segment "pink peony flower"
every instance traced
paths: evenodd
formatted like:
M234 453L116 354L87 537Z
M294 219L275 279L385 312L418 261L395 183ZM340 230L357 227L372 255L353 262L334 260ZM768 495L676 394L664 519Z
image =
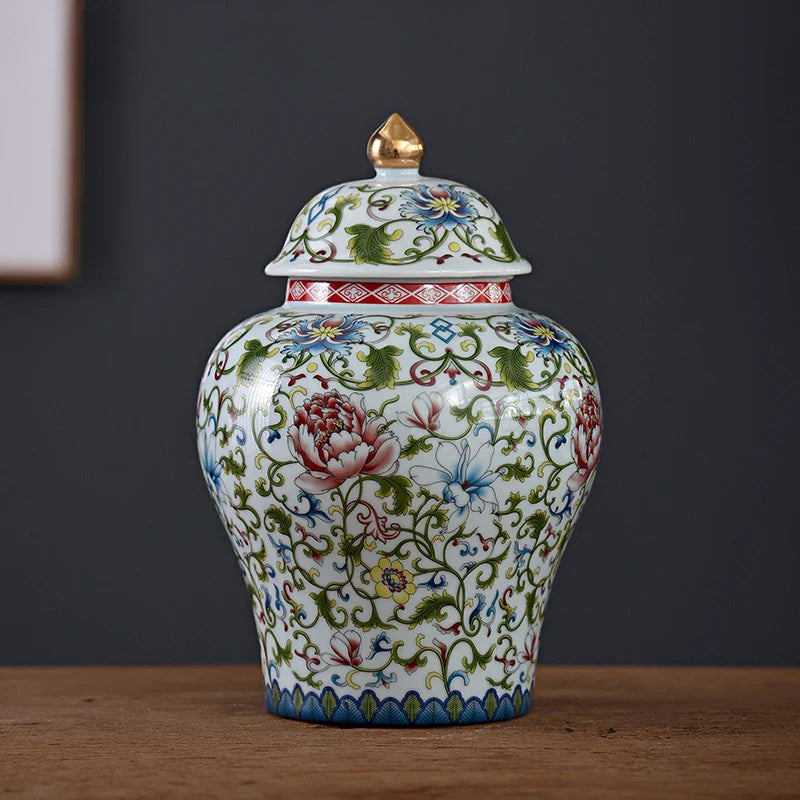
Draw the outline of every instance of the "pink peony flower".
M397 438L386 428L387 422L383 416L367 416L362 395L358 393L343 397L336 389L315 394L295 409L294 423L288 430L288 445L293 455L308 471L297 478L295 482L300 489L312 494L329 491L356 474L382 474L391 469L398 459L400 448Z
M596 465L599 457L602 429L600 404L593 392L588 391L583 395L581 403L577 411L577 419L575 428L572 435L572 442L575 459L576 469L568 480L567 485L570 490L575 491L587 481Z
M412 402L412 413L400 412L398 416L399 421L408 427L417 427L429 431L435 431L440 427L439 417L444 405L443 397L437 392L426 393L422 392Z

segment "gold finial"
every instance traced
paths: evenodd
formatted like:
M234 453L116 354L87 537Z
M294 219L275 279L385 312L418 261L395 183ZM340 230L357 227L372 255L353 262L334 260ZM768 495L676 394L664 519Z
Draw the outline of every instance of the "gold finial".
M424 143L420 135L397 113L392 113L390 117L373 133L368 142L367 149L367 154L375 168L414 168L420 165L424 150Z

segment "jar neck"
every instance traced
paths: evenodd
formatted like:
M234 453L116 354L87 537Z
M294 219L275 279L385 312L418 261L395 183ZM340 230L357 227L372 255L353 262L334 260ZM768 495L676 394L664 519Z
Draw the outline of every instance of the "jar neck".
M296 307L305 304L329 304L404 306L441 306L504 305L512 303L510 281L502 279L493 280L443 281L418 282L409 280L381 281L368 281L322 280L291 278L287 281L286 302Z

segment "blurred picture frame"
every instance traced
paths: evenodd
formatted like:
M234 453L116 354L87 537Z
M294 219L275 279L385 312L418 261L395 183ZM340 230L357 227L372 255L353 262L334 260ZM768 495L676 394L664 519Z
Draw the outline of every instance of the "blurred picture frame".
M1 0L0 5L0 284L42 284L71 282L78 271L80 216L80 123L81 75L80 54L83 0Z

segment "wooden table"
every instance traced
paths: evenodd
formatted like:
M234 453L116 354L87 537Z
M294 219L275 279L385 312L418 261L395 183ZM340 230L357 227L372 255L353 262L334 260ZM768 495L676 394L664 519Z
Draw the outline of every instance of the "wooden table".
M633 797L800 797L800 669L539 667L534 710L524 718L502 723L439 729L348 729L283 720L263 711L260 671L252 666L115 668L0 668L0 797L93 798L175 797L267 798L332 797L362 798Z

